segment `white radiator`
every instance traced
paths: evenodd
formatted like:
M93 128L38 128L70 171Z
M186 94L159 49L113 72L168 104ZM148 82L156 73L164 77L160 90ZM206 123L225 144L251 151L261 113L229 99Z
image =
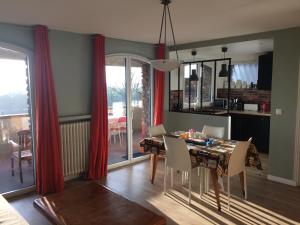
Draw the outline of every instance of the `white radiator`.
M87 170L88 156L88 151L90 132L90 121L77 121L73 122L60 123L61 140L62 148L62 156L64 177L74 177L79 176Z

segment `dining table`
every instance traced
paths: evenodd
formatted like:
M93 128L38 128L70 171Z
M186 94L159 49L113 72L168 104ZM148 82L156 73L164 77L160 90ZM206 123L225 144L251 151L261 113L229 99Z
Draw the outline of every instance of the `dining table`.
M187 137L189 138L184 138L187 144L188 151L189 151L191 160L192 168L203 167L209 169L215 194L218 210L221 211L220 199L219 195L220 189L218 182L218 178L226 175L228 167L230 156L235 147L237 141L233 140L218 139L212 138L191 138ZM158 136L154 137L147 137L140 141L140 151L147 153L151 153L151 183L154 184L155 177L157 165L157 161L159 157L165 157L166 151L164 143L163 136ZM262 167L258 152L254 144L251 143L248 149L246 158L245 162L245 166L250 167L255 167L259 170L262 170ZM242 192L244 194L244 176L243 172L239 174ZM176 138L183 138L175 132L165 134L165 136L170 136Z

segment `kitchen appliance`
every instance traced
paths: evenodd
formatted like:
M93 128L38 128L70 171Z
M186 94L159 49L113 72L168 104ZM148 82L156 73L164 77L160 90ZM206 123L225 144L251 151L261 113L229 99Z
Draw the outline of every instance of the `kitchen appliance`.
M244 104L244 110L247 111L258 111L258 104Z
M240 98L236 97L237 98L230 99L230 109L233 110L243 110L243 103Z
M260 109L262 112L269 112L270 110L270 104L267 102L263 102L262 104L261 102Z
M215 99L213 104L214 108L225 109L227 108L227 99Z

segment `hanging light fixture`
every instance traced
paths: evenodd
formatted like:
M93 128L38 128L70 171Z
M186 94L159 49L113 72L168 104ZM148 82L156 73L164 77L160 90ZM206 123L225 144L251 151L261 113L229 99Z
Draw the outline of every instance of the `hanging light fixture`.
M227 47L222 47L222 51L224 54L224 61L221 67L221 71L219 73L219 77L227 77L229 74L229 72L227 68L227 64L225 62L225 56L227 55L225 55L228 49Z
M191 80L189 81L198 81L199 79L198 80L197 70L196 69L192 69L192 72L189 79ZM191 52L193 57L193 61L195 61L195 55L198 53L194 50Z
M176 55L176 59L163 59L153 60L151 61L151 65L156 69L161 71L166 72L173 70L179 67L182 62L178 59L177 45L176 44L174 33L173 26L170 13L169 5L171 2L171 0L161 0L161 4L163 5L163 13L161 23L159 39L159 44L161 44L161 39L163 28L164 26L164 42L166 45L167 27L167 12L168 14L169 20L172 33L173 41L175 47Z

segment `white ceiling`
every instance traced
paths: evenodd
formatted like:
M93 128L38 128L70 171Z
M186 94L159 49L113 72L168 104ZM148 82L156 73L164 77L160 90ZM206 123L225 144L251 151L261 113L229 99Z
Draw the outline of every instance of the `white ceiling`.
M128 40L156 43L158 39L162 10L159 0L20 0L0 0L0 22L4 22L27 25L42 24L46 25L53 29L57 29L81 33L100 33L106 36ZM226 37L272 30L298 26L300 26L300 0L173 0L170 6L176 37L178 43L184 43ZM168 35L170 41L171 36Z

